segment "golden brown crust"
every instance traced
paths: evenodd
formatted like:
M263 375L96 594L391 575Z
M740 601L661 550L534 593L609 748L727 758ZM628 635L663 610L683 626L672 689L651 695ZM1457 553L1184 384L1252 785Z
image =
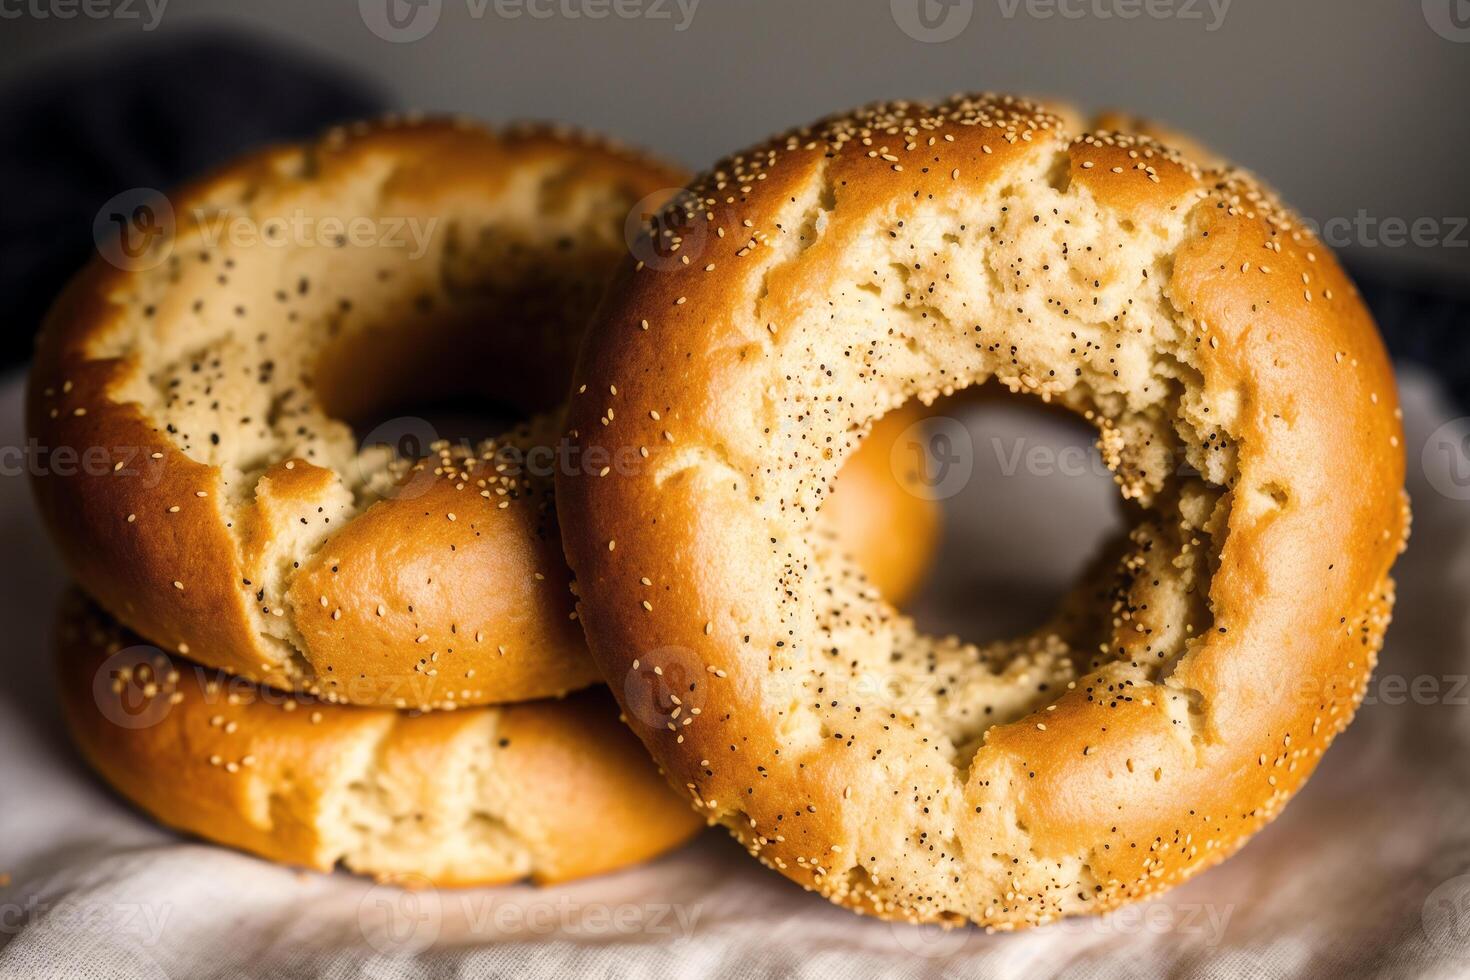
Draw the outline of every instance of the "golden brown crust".
M675 784L768 864L839 903L887 917L1016 927L1109 909L1166 888L1226 856L1279 811L1353 713L1380 645L1393 596L1388 571L1407 534L1402 448L1393 377L1369 314L1333 256L1247 175L1197 163L1140 135L1069 135L1057 117L1021 99L990 96L873 106L788 133L725 161L697 181L668 225L711 228L698 261L674 270L624 266L612 284L582 354L568 428L578 447L649 446L648 466L631 476L559 476L557 502L590 646L637 732ZM979 649L922 636L809 540L811 516L857 433L894 405L987 380L1062 403L1092 420L1130 510L1122 560L1098 583L1081 583L1074 610L1035 635Z
M682 843L698 829L700 819L664 785L604 694L587 692L567 700L423 714L324 704L302 695L277 693L164 654L124 633L100 612L72 595L58 625L58 665L65 715L77 744L92 766L123 795L168 826L280 862L328 871L338 863L365 875L422 877L438 885L491 884L526 878L548 883L610 871L652 858Z
M575 348L607 273L627 250L624 226L638 201L667 193L685 174L587 135L530 126L496 133L459 121L388 121L330 133L314 144L268 149L249 156L172 196L175 226L155 259L113 266L100 257L72 282L49 316L32 370L28 429L42 446L86 452L87 466L49 467L33 482L40 509L75 578L114 615L156 643L259 682L351 703L427 707L511 702L566 693L598 680L573 612L551 498L550 468L583 463L525 456L556 430L545 421L476 447L436 442L429 423L407 418L386 426L424 460L411 467L357 438L341 420L454 392L540 411L563 399ZM316 239L334 221L351 233L358 220L371 221L366 238ZM922 513L933 506L898 492L889 480L892 506ZM256 239L229 232L240 220ZM904 552L912 567L928 554Z

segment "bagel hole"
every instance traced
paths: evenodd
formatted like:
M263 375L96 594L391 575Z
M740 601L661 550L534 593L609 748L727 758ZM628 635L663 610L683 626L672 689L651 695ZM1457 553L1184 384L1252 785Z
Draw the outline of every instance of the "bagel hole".
M354 488L360 506L373 501L395 478L394 460L408 462L430 455L434 446L445 443L472 456L489 439L507 434L529 420L560 410L578 343L594 297L577 286L582 280L597 281L591 270L581 274L575 257L569 257L553 281L523 270L524 281L488 286L481 269L436 297L419 299L397 313L333 335L312 364L313 394L322 413L349 426L360 457L352 472L363 478Z
M1127 532L1115 483L1096 446L1097 433L1074 413L1027 398L1009 397L1002 387L992 384L938 404L920 432L926 479L943 492L943 528L933 572L905 610L926 634L955 635L981 645L1007 640L1039 629L1053 617L1075 583L1109 546ZM970 463L970 475L950 493L942 484L944 467ZM969 442L953 445L962 432Z
M324 350L315 367L316 394L323 412L348 424L359 438L395 418L414 417L429 421L445 439L484 439L540 411L551 410L563 396L570 369L567 352L538 349L537 332L525 327L526 319L479 310L437 317L411 324L409 329L380 329L371 338L358 335L338 338Z
M471 393L455 394L438 393L419 397L399 397L352 417L340 417L351 428L359 446L388 445L402 458L415 458L427 455L434 440L443 440L459 446L474 447L485 439L509 430L527 418L527 413L514 404L488 396L481 397Z
M1181 658L1214 626L1207 588L1218 554L1212 538L1224 514L1218 492L1185 457L1170 413L1119 411L1117 400L1099 402L1084 384L1059 401L1012 393L992 382L936 404L933 415L894 445L895 475L918 460L922 491L943 499L946 528L938 568L923 592L890 625L878 659L849 658L844 668L869 709L891 718L902 717L941 749L962 780L989 730L1047 707L1083 677L1104 678L1093 696L1130 701L1135 691L1167 682ZM833 586L841 597L826 623L831 636L860 645L845 629L880 624L890 615L839 587L845 573L836 564ZM1184 733L1196 730L1198 709L1191 691L1171 687L1160 698ZM833 658L846 655L839 642L827 648ZM827 738L854 726L821 728Z

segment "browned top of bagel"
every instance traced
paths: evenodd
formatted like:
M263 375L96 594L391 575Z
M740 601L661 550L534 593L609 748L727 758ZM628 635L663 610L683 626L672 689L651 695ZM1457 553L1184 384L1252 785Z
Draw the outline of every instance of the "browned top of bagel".
M660 224L699 242L687 266L656 269L623 264L584 346L568 426L578 446L647 446L649 464L634 475L559 477L556 497L590 646L639 734L672 781L772 867L838 902L889 917L1013 927L1111 908L1171 885L1227 855L1280 810L1354 711L1383 637L1393 593L1388 571L1407 534L1401 432L1393 376L1369 314L1332 255L1248 174L1192 160L1143 136L1071 134L1045 109L1007 96L965 96L940 104L877 104L778 136L717 164ZM873 418L897 404L989 378L1072 407L1093 421L1127 503L1130 534L1046 630L985 649L922 636L805 535L834 471Z
M260 682L359 703L420 706L513 701L566 692L597 679L574 621L546 472L505 465L504 449L527 448L537 428L485 445L417 445L427 459L411 468L358 441L343 420L448 392L542 411L563 399L577 343L609 270L626 251L623 226L635 203L685 180L678 170L595 137L542 125L494 132L463 121L390 119L330 132L315 143L263 149L170 196L172 222L155 199L162 234L149 254L123 257L106 251L76 277L52 310L40 339L29 389L29 431L51 453L34 485L40 508L76 579L112 613L156 643ZM409 419L397 427L416 436L424 427ZM63 466L58 447L78 453Z
M664 785L604 693L585 693L566 700L425 714L324 704L303 695L277 693L164 654L132 637L73 594L58 624L57 652L63 707L75 740L85 757L119 792L167 825L280 862L327 870L339 863L361 873L448 885L499 883L529 877L544 883L600 873L644 861L682 843L698 829L700 819Z

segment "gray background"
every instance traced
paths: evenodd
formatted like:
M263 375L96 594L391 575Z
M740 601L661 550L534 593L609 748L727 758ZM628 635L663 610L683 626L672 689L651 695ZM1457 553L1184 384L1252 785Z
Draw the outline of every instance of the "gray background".
M1366 213L1371 223L1340 244L1357 259L1470 278L1470 229L1455 232L1454 218L1470 214L1470 0L1230 0L1221 19L1208 0L944 0L969 21L955 38L937 44L914 40L899 27L917 0L700 0L687 24L675 0L616 0L663 16L619 17L608 0L429 0L418 16L438 20L425 37L413 42L388 42L367 27L388 0L169 0L152 34L227 24L293 41L385 84L405 107L463 111L487 118L548 117L606 130L699 167L772 131L851 104L879 98L936 96L959 90L994 89L1066 96L1088 107L1127 106L1193 131L1222 152L1266 176L1303 212L1318 222ZM134 17L57 17L58 5L82 0L0 0L0 71L5 77L58 53L83 51L106 36L140 36L150 17L140 0L129 0ZM1385 244L1382 221L1433 220L1427 243ZM1131 4L1141 13L1131 20L1116 15ZM1147 4L1175 13L1150 17ZM591 18L600 3L608 16Z

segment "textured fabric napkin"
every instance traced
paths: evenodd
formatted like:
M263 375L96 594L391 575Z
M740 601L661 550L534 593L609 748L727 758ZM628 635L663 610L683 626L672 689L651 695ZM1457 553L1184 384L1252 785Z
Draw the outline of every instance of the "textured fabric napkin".
M1299 797L1235 858L1159 899L1111 915L1012 935L891 925L838 910L754 863L718 830L649 866L560 887L407 892L349 876L296 872L160 830L86 773L66 742L51 689L50 614L66 582L33 515L25 480L19 382L0 387L0 577L0 621L8 626L0 651L0 961L2 978L422 977L705 976L864 976L1111 977L1463 976L1470 972L1470 452L1470 429L1427 381L1410 376L1403 391L1415 526L1410 549L1397 566L1399 605L1366 705ZM966 413L975 475L946 505L950 524L939 575L918 609L930 627L985 639L1034 624L1112 520L1112 486L1086 449L1086 433L1003 404Z

